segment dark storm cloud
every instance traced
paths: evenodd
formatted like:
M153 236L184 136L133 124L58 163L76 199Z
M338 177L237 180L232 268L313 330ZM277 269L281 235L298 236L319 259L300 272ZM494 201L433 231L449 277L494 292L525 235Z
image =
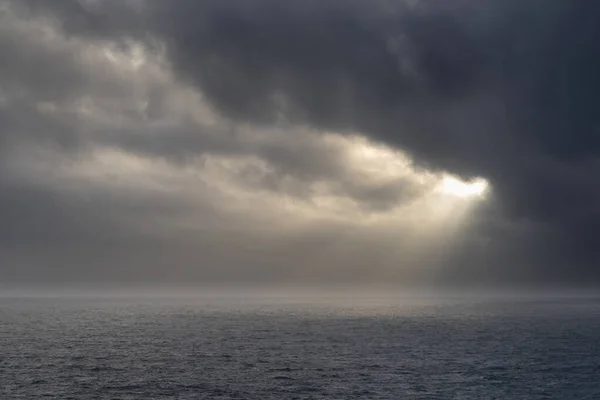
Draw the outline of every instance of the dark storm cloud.
M180 2L177 6L155 1L156 30L168 43L169 55L185 80L197 83L219 109L236 118L267 124L283 112L291 119L327 129L354 129L411 152L420 163L469 175L485 175L493 184L500 203L512 216L536 221L574 239L577 248L584 246L585 259L576 261L585 265L593 252L588 244L600 227L596 223L599 191L594 183L598 168L592 160L598 156L599 132L598 118L600 53L596 50L600 32L596 22L600 9L594 2L532 1L468 1L448 2L422 1L411 7L405 2L367 2L258 1L241 4L226 2Z
M271 142L248 141L232 127L178 123L171 127L136 116L118 129L77 124L76 119L40 113L34 101L65 102L87 91L111 99L119 96L119 88L104 84L98 72L90 73L77 62L63 63L72 53L67 50L47 53L45 47L23 46L17 30L0 38L3 57L0 62L2 89L11 95L11 103L0 109L0 141L55 140L79 148L84 143L98 143L177 162L199 154L254 155L272 164L274 174L243 178L277 192L283 175L310 182L326 178L337 182L340 192L374 209L387 208L412 193L406 184L377 186L358 183L345 168L339 154L318 141L292 138L310 131L358 132L409 153L419 165L469 176L484 176L493 184L495 214L475 229L493 239L493 248L476 247L458 257L457 276L476 275L472 265L493 264L486 273L502 275L501 264L516 260L536 279L548 274L576 279L593 275L598 257L594 239L600 231L599 210L600 190L596 184L599 151L600 55L598 51L600 4L567 0L342 1L256 0L246 2L181 0L175 1L6 1L22 15L43 16L57 22L66 37L90 41L114 41L125 47L129 37L153 45L164 42L167 60L179 84L195 86L226 120L279 131L276 127L289 127L288 138L275 133ZM146 112L165 113L163 92L159 89ZM517 274L521 266L504 266ZM520 224L531 224L536 229L523 229Z

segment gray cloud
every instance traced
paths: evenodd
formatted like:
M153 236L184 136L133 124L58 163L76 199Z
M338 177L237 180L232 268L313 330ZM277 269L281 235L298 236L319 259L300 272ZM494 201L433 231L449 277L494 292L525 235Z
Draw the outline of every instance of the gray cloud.
M446 281L521 279L591 280L598 278L594 238L598 230L596 103L596 6L563 1L396 1L258 1L238 3L215 1L62 1L2 1L0 18L0 180L1 256L9 279L73 280L256 279L406 279L419 276ZM471 225L460 233L461 239L442 252L440 235L415 245L413 220L404 215L432 190L437 175L445 171L467 177L484 176L493 186L493 199L469 216ZM367 149L371 155L357 154L356 149Z

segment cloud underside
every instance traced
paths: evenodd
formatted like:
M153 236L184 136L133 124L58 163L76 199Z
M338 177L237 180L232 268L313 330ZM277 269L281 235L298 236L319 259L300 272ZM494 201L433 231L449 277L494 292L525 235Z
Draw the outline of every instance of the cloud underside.
M585 81L597 63L584 39L595 33L584 12L563 2L458 1L452 7L436 1L325 2L299 1L259 1L243 3L182 1L4 1L0 1L0 269L7 280L84 281L383 282L510 280L581 280L596 276L592 235L596 232L595 146L592 81ZM487 178L490 191L484 194L465 187L477 177ZM580 39L574 47L563 44L571 35ZM564 29L573 21L590 29ZM557 55L569 53L575 60L569 61ZM507 33L508 20L516 29Z

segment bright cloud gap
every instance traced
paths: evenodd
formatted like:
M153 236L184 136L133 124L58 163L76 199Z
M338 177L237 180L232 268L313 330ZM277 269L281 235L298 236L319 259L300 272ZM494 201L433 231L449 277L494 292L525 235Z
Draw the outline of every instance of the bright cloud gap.
M484 198L489 189L489 185L486 179L480 178L476 178L469 181L464 181L452 176L445 176L442 180L440 186L441 192L450 195L463 198Z

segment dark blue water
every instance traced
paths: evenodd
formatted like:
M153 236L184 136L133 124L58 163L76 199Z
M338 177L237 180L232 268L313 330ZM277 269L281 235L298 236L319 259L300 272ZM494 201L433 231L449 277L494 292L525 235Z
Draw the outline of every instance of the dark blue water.
M0 297L0 399L420 399L600 399L600 302L592 299L550 301L542 300L385 300L321 302L244 299L181 298L177 299L44 298Z

